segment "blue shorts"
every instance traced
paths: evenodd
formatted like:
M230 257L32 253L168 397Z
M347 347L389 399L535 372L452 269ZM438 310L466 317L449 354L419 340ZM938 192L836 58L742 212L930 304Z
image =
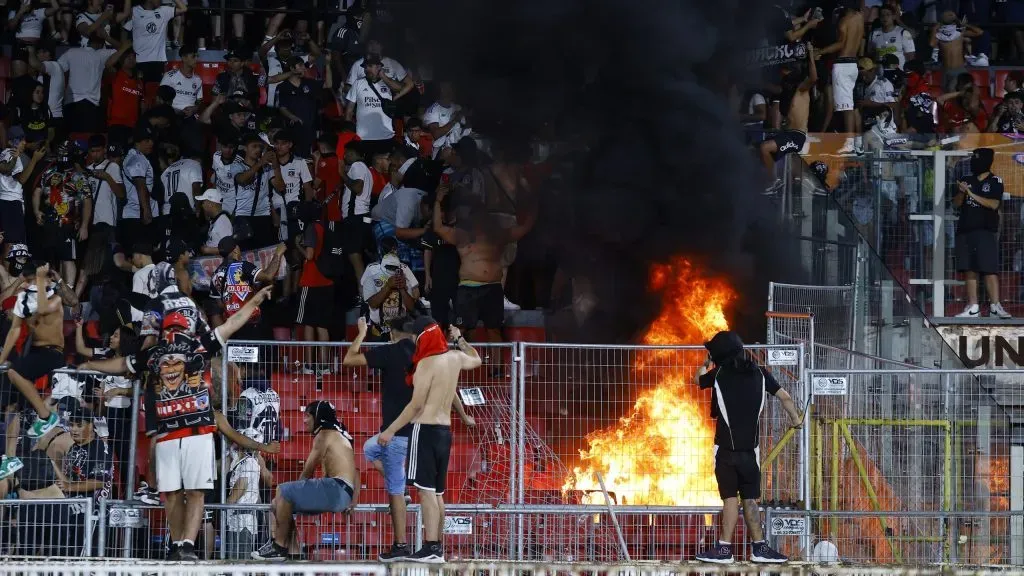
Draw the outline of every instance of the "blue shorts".
M406 479L405 461L408 448L409 438L402 436L394 436L387 446L382 446L376 442L379 434L368 439L362 448L368 462L382 462L384 473L386 490L389 495L404 495L405 491Z
M292 505L294 514L312 514L332 512L337 513L345 511L351 503L354 492L352 487L345 481L334 478L316 478L283 483L279 487L281 497Z

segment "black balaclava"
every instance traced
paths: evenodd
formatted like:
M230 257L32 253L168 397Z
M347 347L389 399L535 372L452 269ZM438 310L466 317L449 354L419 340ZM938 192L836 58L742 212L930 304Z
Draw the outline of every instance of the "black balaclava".
M970 164L973 175L977 176L990 171L994 160L994 151L989 148L979 148L973 151L970 160Z
M351 437L344 425L338 420L335 407L331 402L319 400L311 403L305 409L306 414L312 415L314 419L314 429L312 433L314 436L324 429L336 430L351 441Z
M730 331L721 331L705 343L705 347L708 351L714 363L720 365L736 357L742 353L743 349L743 343L739 336L734 332Z

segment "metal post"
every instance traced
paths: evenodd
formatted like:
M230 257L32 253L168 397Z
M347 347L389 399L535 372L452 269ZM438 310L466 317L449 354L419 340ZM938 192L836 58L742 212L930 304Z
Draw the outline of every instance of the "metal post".
M229 370L230 366L229 357L230 340L224 347L224 352L221 361L221 394L222 398L221 411L226 414L228 406ZM221 472L221 486L220 503L227 503L228 477L229 464L227 456L228 440L222 436ZM227 517L230 512L229 510L223 510L218 514L219 522L219 532L222 536L227 533ZM222 560L226 559L227 545L222 541L219 557ZM216 434L220 434L219 430Z
M98 529L97 556L101 558L106 557L105 551L106 543L107 517L107 499L100 499L98 509Z
M94 529L93 517L94 511L92 498L87 498L85 501L85 526L83 542L84 552L85 557L92 557L93 527Z
M1018 513L1010 518L1010 563L1014 565L1024 564L1024 518L1019 513L1024 510L1024 445L1017 444L1010 447L1010 511Z
M527 343L521 342L519 346L520 369L518 373L519 379L518 403L516 407L518 432L517 436L518 444L516 448L519 454L518 463L519 467L518 474L518 487L517 504L525 504L525 469L526 401L526 383L525 379L528 347ZM525 548L524 520L522 515L517 516L517 558L521 560L524 556Z
M595 473L601 488L610 517L618 539L621 551L626 562L631 562L630 555L619 523L609 494L606 488L603 476L598 470Z
M138 447L137 437L138 433L138 418L141 407L140 403L142 382L141 377L134 384L133 389L130 442L129 447L130 455L128 460L129 464L126 478L127 486L123 487L126 492L124 500L130 499L135 486L136 467ZM123 558L131 558L131 546L133 539L132 535L133 527L125 526L123 530L122 554ZM155 478L149 480L155 483Z
M807 414L813 415L811 404L812 399L810 383L807 377L804 361L804 343L799 343L799 375L805 409L806 410L804 425L801 431L800 464L800 492L803 498L805 525L806 529L802 539L802 546L805 551L805 560L810 551L810 530L811 524L809 511L811 510L811 469L809 456L811 443L811 420ZM770 516L766 513L766 526L770 532Z
M510 469L509 502L513 504L519 504L518 495L519 491L518 487L519 479L523 473L522 456L518 451L520 430L518 425L519 415L519 381L522 372L517 372L517 368L521 363L520 348L518 343L513 343L510 352L511 360L510 373L511 377L510 384L510 399L511 399L509 428L510 450ZM508 535L510 549L518 551L520 547L516 546L517 536L522 530L521 522L517 521Z
M932 265L933 292L932 297L933 305L932 316L937 317L944 317L945 285L945 214L946 166L948 154L943 151L937 151L934 156L933 183L934 181L932 214L934 223Z

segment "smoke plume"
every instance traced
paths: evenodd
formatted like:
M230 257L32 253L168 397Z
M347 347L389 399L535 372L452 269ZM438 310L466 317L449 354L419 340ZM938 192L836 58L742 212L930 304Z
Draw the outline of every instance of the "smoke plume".
M726 97L730 80L752 76L743 63L745 51L759 43L770 4L760 0L694 0L625 2L608 0L438 0L405 5L402 25L413 23L417 40L414 58L433 69L435 79L453 80L460 102L473 110L474 129L487 135L498 146L516 150L533 135L567 142L552 184L539 192L542 213L535 234L569 275L588 280L598 301L575 340L630 340L655 314L659 305L646 291L649 264L683 253L714 274L727 276L742 296L736 312L747 340L762 340L768 279L785 280L783 236L771 219L778 213L761 194L765 184Z

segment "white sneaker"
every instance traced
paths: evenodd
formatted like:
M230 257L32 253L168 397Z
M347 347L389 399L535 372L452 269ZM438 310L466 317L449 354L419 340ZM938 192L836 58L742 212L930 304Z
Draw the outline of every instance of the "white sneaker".
M965 310L955 317L962 318L974 318L978 317L980 312L980 307L976 304L965 306Z
M506 297L504 299L504 310L520 310L521 308L520 306L512 302Z
M843 146L835 153L840 154L852 154L855 150L855 143L854 138L847 138Z
M784 183L781 178L777 178L772 184L765 188L764 195L773 195L777 194L782 191L784 187Z
M419 304L424 307L424 308L429 309L431 308L430 303L426 298L422 297L419 300Z
M1007 312L1002 306L1001 303L996 302L990 305L990 316L994 316L1003 319L1009 319L1013 316Z
M332 375L332 368L329 366L321 366L316 369L316 375L319 376Z

